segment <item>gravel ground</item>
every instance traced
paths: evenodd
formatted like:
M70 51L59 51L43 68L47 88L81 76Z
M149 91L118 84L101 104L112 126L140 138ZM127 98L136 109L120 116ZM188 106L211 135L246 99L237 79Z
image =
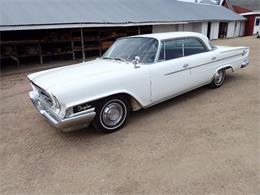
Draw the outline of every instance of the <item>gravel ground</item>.
M250 65L246 68L234 73L228 72L224 85L220 89L213 90L203 87L148 109L136 112L131 115L128 125L120 131L113 134L106 135L98 133L92 128L82 130L69 133L63 133L55 129L40 116L35 109L29 99L28 94L30 87L26 77L27 73L5 76L1 76L0 113L0 163L0 194L7 194L158 194L259 194L259 156L260 104L260 40L251 37L216 41L217 44L240 46L251 46Z

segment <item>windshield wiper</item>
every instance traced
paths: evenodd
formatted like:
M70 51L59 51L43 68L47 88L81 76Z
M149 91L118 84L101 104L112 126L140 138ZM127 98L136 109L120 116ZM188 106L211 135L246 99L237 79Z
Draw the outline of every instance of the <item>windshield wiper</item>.
M127 61L123 59L118 57L113 57L115 58L109 57L102 57L102 59L116 60L125 62Z
M123 59L118 57L116 57L112 59L121 61L125 62L127 61Z
M108 57L102 57L102 59L112 59L114 58Z

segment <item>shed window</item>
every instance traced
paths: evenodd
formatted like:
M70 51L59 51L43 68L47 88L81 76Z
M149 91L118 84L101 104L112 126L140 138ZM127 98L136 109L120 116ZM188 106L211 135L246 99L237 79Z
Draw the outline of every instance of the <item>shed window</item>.
M259 26L260 20L260 18L256 18L256 24L254 25Z

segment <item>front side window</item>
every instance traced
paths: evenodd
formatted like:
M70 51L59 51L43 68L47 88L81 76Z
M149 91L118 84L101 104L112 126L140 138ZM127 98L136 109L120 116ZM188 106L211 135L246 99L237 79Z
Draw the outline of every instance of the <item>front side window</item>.
M187 38L183 40L184 48L184 56L187 56L196 54L204 52L208 51L207 50L203 44L198 39L194 38Z
M178 40L174 40L164 41L162 43L162 47L160 52L159 61L166 60L177 59L175 58L183 57L183 53L182 40L180 40L176 39Z
M119 59L127 61L133 61L137 55L140 59L140 63L148 64L154 62L158 48L158 42L157 40L152 38L138 37L132 37L130 38L123 38L116 41L105 53L102 57L102 58L111 59Z

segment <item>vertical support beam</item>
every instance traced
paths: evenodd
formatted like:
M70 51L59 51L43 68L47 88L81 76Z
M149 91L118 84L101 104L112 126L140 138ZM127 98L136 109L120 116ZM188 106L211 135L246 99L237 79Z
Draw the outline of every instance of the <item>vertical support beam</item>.
M138 30L138 35L142 34L141 33L141 30L139 25Z
M101 35L101 31L100 33L101 28L98 28L98 33L99 47L99 56L102 56L102 48Z
M18 56L17 46L15 44L14 46L16 57L14 59L16 60L18 68L20 66L20 62Z
M69 33L71 38L71 49L73 57L73 60L75 60L75 55L74 46L74 42L73 38L72 31L73 30L69 29Z
M81 28L81 37L82 51L82 56L84 61L86 59L85 55L85 51L84 47L85 49L84 44L84 39L83 28Z
M74 46L74 42L75 41L71 40L71 49L73 56L73 60L75 60L75 55Z
M40 64L43 64L43 57L44 56L40 55Z
M40 64L43 64L43 61L42 50L40 42L38 45L39 53L40 60Z

